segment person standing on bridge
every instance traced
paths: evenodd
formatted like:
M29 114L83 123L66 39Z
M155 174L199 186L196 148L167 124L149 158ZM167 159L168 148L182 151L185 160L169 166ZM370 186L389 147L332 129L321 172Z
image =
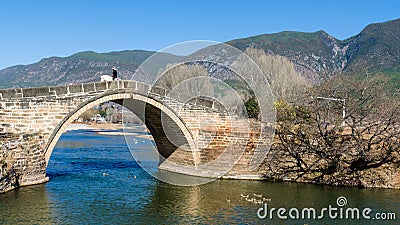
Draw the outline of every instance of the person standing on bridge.
M115 67L112 67L112 76L113 80L116 80L117 78L117 71Z

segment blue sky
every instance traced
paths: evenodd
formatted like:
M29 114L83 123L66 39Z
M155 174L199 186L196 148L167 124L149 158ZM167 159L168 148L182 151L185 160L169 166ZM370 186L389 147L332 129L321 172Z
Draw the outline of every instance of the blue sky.
M173 44L185 41L198 40L226 41L249 36L290 30L312 32L319 30L324 30L338 39L345 39L358 33L368 24L400 18L400 0L363 1L349 0L322 1L310 0L297 1L293 0L259 1L216 1L172 1L74 0L31 0L23 1L0 1L1 12L0 17L0 69L13 65L34 63L45 57L56 56L66 56L82 51L90 50L98 52L105 52L136 49L153 50L159 50Z

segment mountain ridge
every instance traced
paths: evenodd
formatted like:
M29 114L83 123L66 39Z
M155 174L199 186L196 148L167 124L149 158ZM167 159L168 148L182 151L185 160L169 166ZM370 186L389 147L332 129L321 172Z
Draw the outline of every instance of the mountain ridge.
M303 76L313 83L317 83L323 79L338 74L388 73L396 77L400 76L400 19L396 19L385 22L368 24L359 34L341 41L322 30L313 32L285 31L269 34L263 34L231 40L225 43L242 50L251 46L262 49L268 54L284 56L294 63L296 70ZM53 57L45 58L36 63L25 65L17 65L0 70L0 88L19 87L29 87L47 85L62 85L66 84L98 81L101 74L111 74L111 67L116 66L119 70L119 76L123 79L128 79L132 77L139 65L156 52L143 50L126 50L104 53L97 53L93 51L79 52L66 57ZM181 57L166 53L162 54L168 54L165 60L173 62ZM146 81L146 77L141 77L142 81Z

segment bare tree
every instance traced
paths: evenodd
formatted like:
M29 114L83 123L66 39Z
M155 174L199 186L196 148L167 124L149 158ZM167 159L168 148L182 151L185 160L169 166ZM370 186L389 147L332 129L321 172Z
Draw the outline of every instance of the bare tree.
M385 94L382 90L385 84L385 77L377 76L371 79L363 80L351 77L336 77L314 88L310 95L315 96L321 96L341 98L345 98L347 111L345 119L345 127L342 126L341 106L325 102L315 98L310 98L297 105L290 105L282 101L277 103L277 119L276 140L266 164L270 169L268 176L283 178L288 177L296 180L341 185L390 187L389 174L399 170L400 155L400 135L398 131L400 127L400 105L398 101Z
M159 72L158 80L155 85L164 88L168 90L166 91L174 90L189 94L196 94L203 91L204 88L210 88L210 82L203 78L208 77L208 73L206 69L199 65L174 64L168 64L165 69Z
M90 120L94 115L99 113L98 110L92 109L90 109L86 111L81 115L78 117L83 119L82 120L86 122L89 121L90 121Z
M276 55L272 55L266 54L264 50L260 49L257 49L253 47L250 47L245 50L245 52L248 56L254 60L254 61L259 67L264 75L265 79L267 80L277 100L284 100L288 102L295 102L298 96L305 92L306 87L308 87L308 83L306 79L302 77L299 73L295 71L294 66L288 59L282 56Z

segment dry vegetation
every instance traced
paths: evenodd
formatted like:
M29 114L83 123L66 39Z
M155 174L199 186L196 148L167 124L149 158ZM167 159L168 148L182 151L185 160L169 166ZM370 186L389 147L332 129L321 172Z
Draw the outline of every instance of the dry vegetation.
M250 47L245 50L245 52L248 56L253 59L255 63L259 66L265 78L268 82L277 101L283 100L287 102L296 102L299 96L303 94L309 85L306 79L302 77L299 73L295 71L293 63L283 56L266 54L264 50L253 48L255 47Z
M290 177L296 180L342 185L391 187L390 175L395 177L399 168L400 156L400 107L399 102L386 94L382 90L385 84L385 77L378 76L368 79L361 79L353 77L338 76L312 88L309 93L310 97L291 105L283 101L277 102L277 118L276 141L273 150L277 164L270 164L271 176L278 177ZM317 99L316 96L322 96L346 99L344 125L342 115L343 103Z

